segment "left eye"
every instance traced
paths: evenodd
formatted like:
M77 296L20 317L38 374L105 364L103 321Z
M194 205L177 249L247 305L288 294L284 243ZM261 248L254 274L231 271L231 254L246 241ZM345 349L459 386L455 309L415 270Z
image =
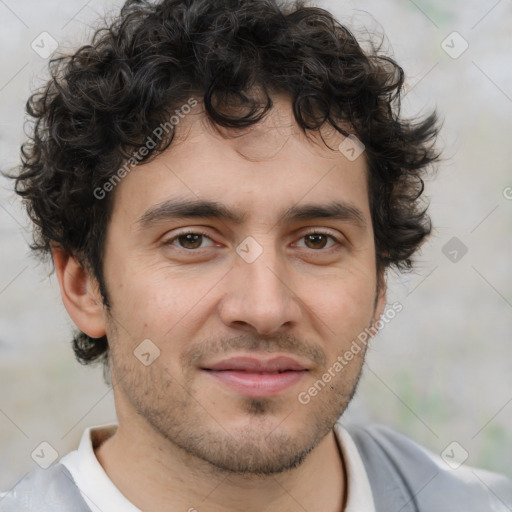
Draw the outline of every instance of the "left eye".
M314 250L325 249L329 239L334 242L335 245L339 241L333 236L326 233L314 232L305 235L301 237L305 242L306 247ZM326 247L328 248L333 247L332 246Z

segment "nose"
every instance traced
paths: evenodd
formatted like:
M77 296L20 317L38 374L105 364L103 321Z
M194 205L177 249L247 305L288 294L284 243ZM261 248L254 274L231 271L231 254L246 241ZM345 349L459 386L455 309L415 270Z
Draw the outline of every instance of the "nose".
M220 317L226 326L262 335L270 335L280 332L285 332L297 324L301 316L302 309L298 291L291 280L291 272L275 252L266 248L261 255L254 261L250 263L238 257L232 270L228 276L229 284L219 306Z

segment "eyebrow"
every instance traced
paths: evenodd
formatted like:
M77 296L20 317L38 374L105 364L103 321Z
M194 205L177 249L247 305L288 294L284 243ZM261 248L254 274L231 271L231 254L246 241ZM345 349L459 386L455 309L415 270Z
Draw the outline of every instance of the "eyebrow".
M195 218L208 219L214 219L231 222L238 225L243 223L247 217L244 213L233 210L216 201L204 200L182 200L178 199L165 201L148 209L135 223L139 229L144 230L156 224L173 219ZM349 222L361 227L366 227L366 220L362 211L355 206L342 202L332 202L325 204L315 204L295 205L282 212L279 217L282 221L290 223L296 221L301 221L319 219L331 219Z

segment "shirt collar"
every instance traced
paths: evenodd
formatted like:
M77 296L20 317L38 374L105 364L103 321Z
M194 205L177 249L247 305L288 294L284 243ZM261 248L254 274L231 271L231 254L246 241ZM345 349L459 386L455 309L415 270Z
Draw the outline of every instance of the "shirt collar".
M86 502L93 512L140 512L119 490L110 479L96 457L94 449L110 436L114 434L117 428L117 424L109 424L86 428L84 432L77 450L68 454L59 461L67 467ZM335 436L342 455L347 479L347 500L344 512L376 512L370 484L362 461L357 448L348 431L337 421L334 427Z

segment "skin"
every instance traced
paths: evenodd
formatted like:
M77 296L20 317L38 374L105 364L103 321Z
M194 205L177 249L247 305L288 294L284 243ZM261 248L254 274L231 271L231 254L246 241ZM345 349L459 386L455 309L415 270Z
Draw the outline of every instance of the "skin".
M141 510L156 512L172 510L225 511L296 511L341 512L346 499L343 463L332 428L354 393L364 360L364 349L306 406L298 401L299 393L307 390L350 346L359 333L379 319L385 305L384 285L378 289L374 239L369 209L366 162L363 155L352 162L336 149L345 137L324 127L321 134L333 150L326 147L317 132L307 137L296 126L288 99L276 96L274 109L261 123L242 132L216 131L206 122L199 106L179 124L177 141L154 160L131 171L117 187L105 246L104 273L112 309L108 312L101 303L97 284L70 255L56 248L54 256L64 304L77 326L93 338L108 335L113 386L119 426L115 434L95 449L99 461L118 489ZM250 354L254 356L289 355L308 367L297 383L272 397L247 396L226 386L201 369L227 357ZM213 218L151 218L146 213L156 206L177 198L188 201L207 198L247 216L242 223ZM327 205L335 200L359 210L363 223L354 219L316 218L284 222L282 212L294 206L308 204ZM263 253L249 264L235 250L248 235L257 241ZM148 338L161 353L148 367L134 356L134 350ZM204 238L178 238L184 231L206 233ZM336 237L307 237L317 231Z

